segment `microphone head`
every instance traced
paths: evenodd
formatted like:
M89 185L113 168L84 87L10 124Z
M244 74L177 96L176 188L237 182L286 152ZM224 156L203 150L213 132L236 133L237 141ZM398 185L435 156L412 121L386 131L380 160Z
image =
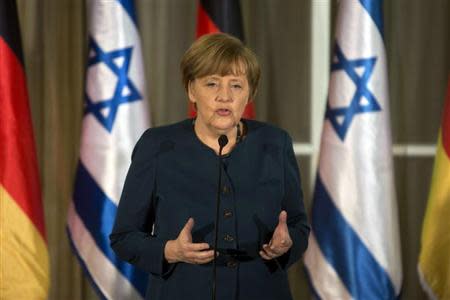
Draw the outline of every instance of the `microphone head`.
M221 148L223 148L226 144L227 146L228 140L228 139L226 135L221 135L218 139L218 143L220 147Z

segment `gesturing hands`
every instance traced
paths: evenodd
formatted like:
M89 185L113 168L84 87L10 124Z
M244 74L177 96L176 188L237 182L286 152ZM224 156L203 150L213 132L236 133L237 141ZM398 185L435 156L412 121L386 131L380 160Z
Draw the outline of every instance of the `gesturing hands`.
M209 244L205 243L192 243L192 236L191 232L194 225L194 218L189 218L189 219L183 228L180 232L176 240L170 240L166 243L164 251L165 258L169 263L184 262L194 264L204 264L209 262L213 260L214 256L214 250L209 250Z
M288 251L291 247L293 243L288 231L287 222L287 213L283 210L279 216L279 222L274 232L269 244L264 244L261 251L259 253L262 258L268 260L278 257L282 255Z
M208 243L193 243L191 231L194 225L194 218L189 218L189 219L175 240L170 240L166 243L164 251L165 258L169 263L184 262L194 264L204 264L213 260L214 256L214 250L207 250L210 248ZM287 215L286 211L282 211L279 216L279 222L269 243L262 246L262 249L259 253L262 258L268 260L281 256L289 250L293 243L288 231L287 222Z

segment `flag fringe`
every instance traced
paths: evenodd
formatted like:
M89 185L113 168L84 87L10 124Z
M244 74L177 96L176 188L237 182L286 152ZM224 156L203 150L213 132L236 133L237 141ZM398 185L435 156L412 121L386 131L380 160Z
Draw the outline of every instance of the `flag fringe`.
M427 295L429 299L434 300L438 300L438 298L434 293L432 289L428 284L420 267L420 264L418 264L417 267L417 269L419 280L423 290L424 290Z

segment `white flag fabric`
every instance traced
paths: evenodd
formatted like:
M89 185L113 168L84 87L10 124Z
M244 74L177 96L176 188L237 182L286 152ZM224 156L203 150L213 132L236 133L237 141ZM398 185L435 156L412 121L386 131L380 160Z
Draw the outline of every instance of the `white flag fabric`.
M383 38L382 0L340 0L339 4L327 104L321 140L319 164L312 207L312 232L308 249L304 259L313 292L318 299L396 299L400 294L402 282L401 260L397 208L394 184L386 60Z
M139 137L149 125L145 93L142 54L133 0L113 0L107 1L87 0L89 45L87 64L85 93L80 155L72 204L69 208L67 230L74 251L100 297L107 299L144 299L147 282L147 275L128 264L119 260L109 245L109 235L112 229L122 188L129 165L133 148Z

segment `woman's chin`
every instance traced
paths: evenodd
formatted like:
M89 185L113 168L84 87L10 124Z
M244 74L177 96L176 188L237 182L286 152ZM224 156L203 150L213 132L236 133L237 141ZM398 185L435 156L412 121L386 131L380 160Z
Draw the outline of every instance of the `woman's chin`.
M212 124L217 133L222 134L227 134L231 132L232 130L236 128L237 122L233 121L221 122L216 122L213 124Z

